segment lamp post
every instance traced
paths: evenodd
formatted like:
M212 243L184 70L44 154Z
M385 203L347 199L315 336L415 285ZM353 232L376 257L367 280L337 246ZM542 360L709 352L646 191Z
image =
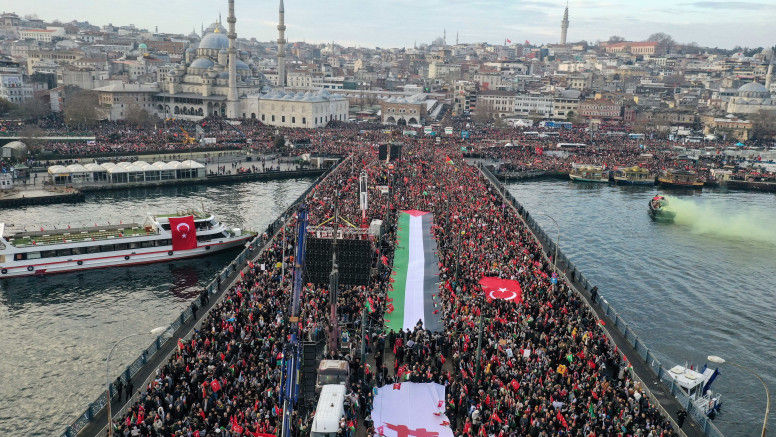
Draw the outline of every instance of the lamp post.
M711 355L707 357L708 361L719 364L729 363L755 376L762 384L766 394L766 405L761 434L761 437L765 437L770 407L770 397L769 390L766 383L759 374L752 370L744 366L732 361L728 361L718 356Z
M108 437L112 437L113 433L112 422L112 418L111 401L112 399L110 391L111 383L110 377L109 362L112 355L118 345L125 340L132 337L149 334L158 335L164 332L168 328L164 327L157 327L147 332L135 333L124 337L115 342L106 359L106 371L107 393L107 415Z
M557 236L555 244L553 262L554 270L557 278L559 279L557 264L557 257L560 238L560 228L557 221L551 216L545 213L538 214L544 216L548 218L555 224L557 231Z

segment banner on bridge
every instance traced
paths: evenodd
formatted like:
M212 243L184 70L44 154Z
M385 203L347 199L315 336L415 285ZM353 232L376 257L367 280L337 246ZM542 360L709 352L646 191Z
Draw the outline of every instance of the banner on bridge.
M399 212L397 234L397 244L391 276L392 287L388 293L388 302L385 317L385 331L398 331L402 329L413 329L420 320L424 328L433 331L441 331L441 300L438 296L438 260L436 254L436 242L431 233L433 213L414 210Z
M375 429L375 437L454 437L450 426L449 420L445 414L445 386L435 383L418 383L406 382L402 383L389 384L379 388L375 397L371 414Z

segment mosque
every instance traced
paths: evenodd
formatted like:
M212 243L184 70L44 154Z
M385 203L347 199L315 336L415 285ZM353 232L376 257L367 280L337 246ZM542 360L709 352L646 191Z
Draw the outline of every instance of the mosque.
M730 98L727 108L727 112L733 114L754 114L763 111L776 112L776 99L772 98L770 89L773 72L773 62L768 67L765 79L765 86L755 81L746 84L738 88L736 96Z
M315 92L300 93L286 92L284 4L281 0L279 5L278 44L278 89L271 89L269 82L260 72L256 71L242 59L236 48L234 0L229 0L228 31L221 24L220 20L208 27L198 44L186 50L183 63L171 69L159 85L161 91L153 96L154 113L161 118L178 118L196 120L213 115L235 119L244 118L260 119L264 124L293 127L321 127L333 120L347 121L349 107L347 98L322 90Z

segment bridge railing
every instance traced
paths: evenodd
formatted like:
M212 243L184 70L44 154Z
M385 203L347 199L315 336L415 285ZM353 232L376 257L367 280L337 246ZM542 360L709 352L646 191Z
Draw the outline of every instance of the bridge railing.
M230 275L243 269L249 260L253 259L258 254L255 250L265 235L268 239L283 226L313 189L340 165L350 158L346 158L331 167L317 178L278 218L267 226L264 234L257 234L248 244L246 248L205 287L211 299L225 291L227 287L220 288L221 284L226 282ZM167 328L164 332L157 337L118 377L125 386L154 356L168 342L177 341L175 334L181 326L190 321L195 312L194 307L197 301L193 301ZM61 437L75 437L83 429L93 421L95 417L107 404L108 399L107 390L101 393L96 400L90 403L85 411L70 425L65 430ZM116 395L116 390L113 384L110 385L111 398Z
M618 329L628 342L637 352L641 358L653 371L687 412L691 415L709 437L723 437L723 434L704 413L695 406L687 395L677 387L673 379L668 375L668 371L649 348L608 301L608 300L599 293L598 300L605 314L614 321L614 329ZM544 248L551 260L556 252L556 241L542 229L530 214L486 167L480 166L482 172L496 188L500 190L508 201L512 203ZM589 293L593 287L590 282L567 257L559 247L557 253L557 260L553 260L556 264L558 270L564 273L576 284Z

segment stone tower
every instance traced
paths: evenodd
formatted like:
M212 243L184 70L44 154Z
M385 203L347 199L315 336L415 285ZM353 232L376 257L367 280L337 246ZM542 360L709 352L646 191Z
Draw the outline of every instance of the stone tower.
M283 0L280 0L279 5L279 20L277 28L278 30L278 38L277 42L278 46L277 51L278 79L278 86L283 87L287 86L287 74L286 70L285 47L286 42L285 37L285 33L286 27L284 23L284 5Z
M227 107L227 117L234 118L238 118L237 75L237 71L236 67L237 63L236 48L236 33L235 28L236 18L234 12L234 0L229 0L229 14L227 20L229 27L228 40L229 38L228 55L228 84Z
M561 44L565 45L567 41L567 32L569 24L568 9L568 4L567 2L564 12L563 18L561 24L561 31L560 44Z

